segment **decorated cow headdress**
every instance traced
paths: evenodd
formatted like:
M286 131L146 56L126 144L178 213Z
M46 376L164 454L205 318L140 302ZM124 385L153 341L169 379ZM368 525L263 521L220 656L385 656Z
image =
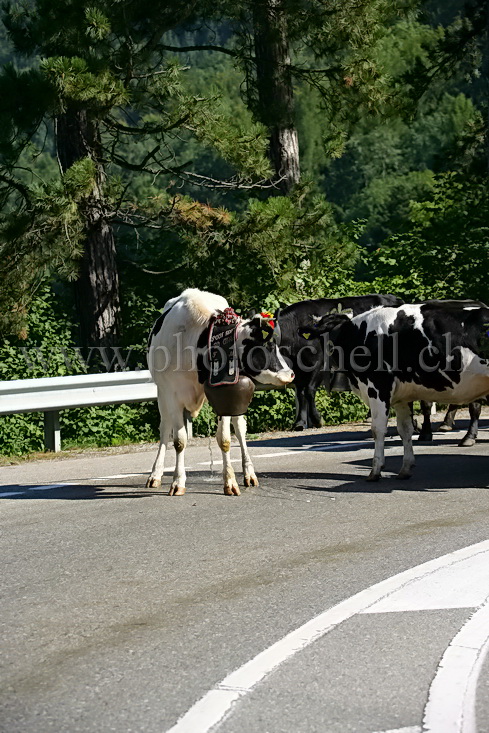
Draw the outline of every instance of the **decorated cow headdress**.
M209 385L214 386L236 384L239 378L239 363L237 349L238 328L244 321L232 308L228 307L223 311L219 311L211 324L209 332L208 343L210 368ZM253 315L249 322L253 327L253 332L256 336L258 341L264 345L273 339L278 345L280 341L280 328L277 320L279 311L273 315L266 310L258 314Z

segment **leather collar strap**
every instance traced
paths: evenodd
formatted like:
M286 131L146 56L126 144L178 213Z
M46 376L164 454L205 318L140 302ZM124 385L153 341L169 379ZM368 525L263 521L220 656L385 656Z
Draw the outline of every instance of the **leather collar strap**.
M219 313L211 325L209 332L208 344L210 369L209 384L213 386L236 384L239 378L239 366L236 342L237 338L237 329L241 319L230 307Z

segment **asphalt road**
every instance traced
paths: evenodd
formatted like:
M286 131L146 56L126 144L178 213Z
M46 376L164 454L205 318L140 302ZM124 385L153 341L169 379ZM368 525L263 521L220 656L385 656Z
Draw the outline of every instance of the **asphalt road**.
M143 489L155 450L32 462L0 469L1 549L2 560L0 726L2 733L88 732L175 733L373 733L379 731L489 733L489 657L484 658L489 634L489 470L489 422L483 419L479 443L471 449L455 446L462 432L436 436L433 445L416 446L417 464L411 481L397 482L393 474L400 465L400 439L388 439L386 475L378 485L365 482L373 449L365 428L296 434L249 444L261 485L232 498L222 495L218 464L211 474L208 447L204 442L188 448L189 482L185 497L167 497L168 475L161 492ZM220 455L214 442L212 450L215 461Z

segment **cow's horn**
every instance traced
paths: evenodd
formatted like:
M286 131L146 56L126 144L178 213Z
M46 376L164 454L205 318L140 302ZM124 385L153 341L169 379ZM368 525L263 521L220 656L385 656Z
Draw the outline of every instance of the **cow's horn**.
M281 331L279 323L279 318L281 309L277 308L274 314L274 324L275 322L274 332L275 340L279 343L280 343L281 337Z

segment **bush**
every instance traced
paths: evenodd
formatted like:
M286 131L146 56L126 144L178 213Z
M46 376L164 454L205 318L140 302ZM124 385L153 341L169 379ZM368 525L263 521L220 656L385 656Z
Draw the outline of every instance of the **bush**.
M472 298L489 302L489 286L487 276L487 264L489 253L489 192L486 181L475 178L463 178L457 174L451 173L435 177L432 193L428 200L421 202L412 202L407 230L402 234L394 236L367 259L369 272L376 292L391 292L400 295L406 299L449 298Z
M72 329L66 315L61 312L49 287L45 287L33 303L29 318L29 333L26 339L5 339L0 348L0 380L60 376L87 372L84 363L79 359L72 345ZM83 446L103 446L157 439L159 419L157 403L143 403L88 407L61 411L60 416L62 447ZM0 455L18 455L43 450L43 413L27 413L0 416Z

